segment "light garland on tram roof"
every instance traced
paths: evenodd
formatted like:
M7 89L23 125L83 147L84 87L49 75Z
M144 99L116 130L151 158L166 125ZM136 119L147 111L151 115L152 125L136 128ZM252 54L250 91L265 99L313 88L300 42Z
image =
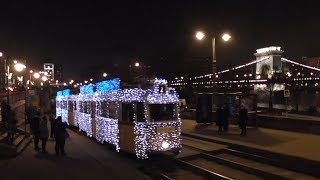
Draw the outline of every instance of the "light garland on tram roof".
M90 84L82 86L80 88L80 94L93 94L94 92L93 88L93 84Z
M147 101L148 103L153 104L162 104L175 103L179 102L179 99L177 93L176 93L174 88L168 88L167 85L167 81L163 79L157 79L157 77L154 81L154 85L153 89L149 90L148 89Z
M110 80L109 80L96 83L96 92L101 93L108 93L112 91L119 90L120 88L120 79L118 78Z
M70 89L66 89L62 91L62 95L65 96L69 96L70 94Z
M136 89L125 89L120 92L119 93L119 101L124 102L143 102L144 100L144 96L146 93L146 91L138 88L134 88Z
M62 91L57 91L57 96L62 96L63 95Z

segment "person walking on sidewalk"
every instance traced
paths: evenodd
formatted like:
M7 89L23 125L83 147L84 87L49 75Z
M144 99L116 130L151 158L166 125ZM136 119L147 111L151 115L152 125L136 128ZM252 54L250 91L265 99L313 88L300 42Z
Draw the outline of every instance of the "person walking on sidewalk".
M39 146L38 143L39 145L40 131L40 120L41 122L40 116L40 112L38 111L35 116L30 123L30 127L33 135L34 135L34 147L36 151L40 150Z
M53 112L52 112L49 118L50 124L50 138L54 138L54 128L56 120Z
M239 111L239 123L241 130L241 134L239 134L245 136L246 134L246 128L248 120L248 113L247 109L243 106L242 105Z
M223 123L224 131L227 132L228 132L229 120L229 115L230 113L229 114L230 109L229 111L229 106L227 102L225 102L223 109Z
M56 142L55 147L56 155L59 155L61 153L62 156L65 156L66 154L64 149L66 136L67 136L67 132L66 130L67 124L62 122L61 116L58 116L56 120L56 122L54 128L54 133Z
M40 124L40 137L42 144L42 153L47 153L46 149L46 145L48 138L49 134L49 130L47 124L47 117L44 116L42 119L41 123Z

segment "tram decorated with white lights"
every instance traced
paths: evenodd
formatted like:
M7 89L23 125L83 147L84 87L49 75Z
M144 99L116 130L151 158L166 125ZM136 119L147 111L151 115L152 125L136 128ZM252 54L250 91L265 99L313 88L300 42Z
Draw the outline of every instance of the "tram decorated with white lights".
M80 131L84 131L87 136L95 138L98 142L103 143L107 142L115 146L116 151L122 150L133 153L139 158L147 159L150 154L158 152L171 151L179 154L182 147L181 128L181 121L179 115L179 99L175 89L167 86L167 81L163 79L157 79L152 80L152 87L147 89L136 88L128 89L120 89L120 79L116 79L104 81L95 84L91 84L80 87L80 93L76 95L70 95L70 90L58 91L56 99L56 115L62 117L62 120L70 125L77 126Z

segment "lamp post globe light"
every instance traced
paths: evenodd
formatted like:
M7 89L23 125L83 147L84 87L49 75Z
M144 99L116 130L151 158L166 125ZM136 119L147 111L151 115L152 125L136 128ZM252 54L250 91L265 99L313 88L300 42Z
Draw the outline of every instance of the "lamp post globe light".
M216 72L216 38L214 35L212 38L212 54L213 52L212 59L212 74L213 76ZM203 32L199 31L195 33L197 34L195 35L196 39L200 40L200 41L204 39L205 35ZM221 37L223 41L227 42L228 41L231 39L231 35L227 33L224 33Z
M38 73L34 73L33 75L35 79L36 79L40 78L40 74Z
M16 71L20 72L24 70L26 67L24 64L20 63L16 63L14 66Z

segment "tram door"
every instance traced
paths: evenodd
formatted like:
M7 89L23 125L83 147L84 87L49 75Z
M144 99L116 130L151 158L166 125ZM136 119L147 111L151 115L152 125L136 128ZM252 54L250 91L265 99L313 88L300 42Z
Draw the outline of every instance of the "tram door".
M197 101L196 118L196 122L199 123L212 123L212 94L207 94L199 93L197 96Z
M120 112L119 117L120 115L119 122L119 134L120 140L119 138L120 149L124 150L125 151L135 153L135 138L134 131L135 107L135 103L122 103L120 107Z

